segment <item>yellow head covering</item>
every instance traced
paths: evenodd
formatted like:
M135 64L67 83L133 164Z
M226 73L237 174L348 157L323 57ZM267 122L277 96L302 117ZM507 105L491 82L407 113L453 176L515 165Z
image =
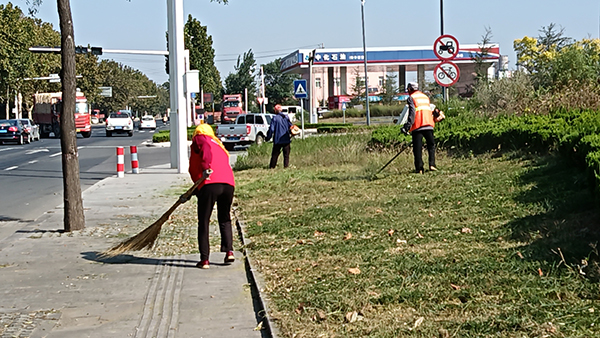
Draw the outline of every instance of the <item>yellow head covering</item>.
M204 135L212 138L225 152L229 157L229 154L220 140L215 136L213 128L210 125L206 124L201 124L196 127L196 128L193 134L193 138L197 135Z

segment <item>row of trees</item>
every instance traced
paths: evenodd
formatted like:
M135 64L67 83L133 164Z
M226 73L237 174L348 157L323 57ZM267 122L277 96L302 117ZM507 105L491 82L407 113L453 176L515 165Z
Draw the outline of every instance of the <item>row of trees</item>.
M47 76L51 74L59 74L61 69L61 56L57 54L39 54L30 52L27 48L35 46L61 46L61 37L51 24L43 22L39 19L26 16L19 7L10 3L0 6L0 29L3 33L0 37L0 100L4 103L0 107L0 116L8 117L13 107L27 111L32 109L32 94L38 92L54 92L62 90L60 83L52 83L42 80L32 80L33 78ZM77 85L86 95L94 108L106 112L122 109L128 106L135 110L158 114L165 112L168 105L168 85L157 85L139 71L111 60L98 60L97 56L89 54L77 54L76 59L76 74L83 76L77 80ZM99 87L113 87L113 98L101 97ZM156 96L156 99L138 99L139 96ZM20 96L22 101L17 100Z

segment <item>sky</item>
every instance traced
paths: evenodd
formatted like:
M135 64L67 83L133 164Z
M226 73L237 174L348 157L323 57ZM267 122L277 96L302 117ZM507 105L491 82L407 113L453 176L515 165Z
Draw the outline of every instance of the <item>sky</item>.
M191 15L208 28L208 34L212 36L216 56L215 63L223 78L232 73L238 56L252 49L258 64L265 64L301 48L362 48L361 0L229 0L228 6L207 0L183 0L185 16ZM501 54L509 56L509 69L514 69L516 57L513 48L513 40L527 36L537 37L541 28L552 23L564 28L566 36L579 40L583 38L598 38L600 30L600 2L589 0L575 0L571 2L548 0L507 0L499 1L465 0L444 0L444 33L454 35L461 44L478 44L488 28L492 30L492 43L499 43ZM167 13L165 0L71 0L76 45L103 47L107 49L166 50ZM365 0L364 17L367 47L431 46L440 34L440 0L405 1L401 0ZM104 54L101 58L114 60L139 70L158 84L168 81L163 56ZM56 0L44 0L36 16L59 30ZM13 4L19 7L27 14L26 0L12 0ZM0 0L1 5L10 1Z

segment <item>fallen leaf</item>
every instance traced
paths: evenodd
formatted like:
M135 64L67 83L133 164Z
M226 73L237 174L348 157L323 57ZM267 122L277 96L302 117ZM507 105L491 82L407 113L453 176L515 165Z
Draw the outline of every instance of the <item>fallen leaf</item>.
M540 269L542 268L538 268L538 272L539 276L543 276L544 275L542 270Z
M263 321L262 321L252 330L257 331L259 331L263 329Z
M413 328L414 329L415 329L423 323L424 319L424 317L419 317L415 322Z
M392 229L391 228L388 232L388 235L391 236L394 234L394 230Z
M348 240L352 238L352 235L349 231L343 238L343 240Z
M356 275L361 273L360 269L358 268L349 268L348 271L350 274Z
M384 212L380 209L377 209L376 212L378 213L382 213Z
M435 216L431 213L429 213L429 217L433 217Z
M300 303L296 309L295 308L295 312L298 314L301 314L304 310L304 303Z
M417 231L417 237L420 238L424 238L424 236Z
M452 284L450 284L453 289L456 290L460 290L461 288L461 287L457 285L450 283Z
M457 205L459 205L463 202L459 201L458 200Z
M472 229L471 229L467 227L463 227L461 230L462 233L465 233L472 234Z
M299 266L298 268L295 269L296 272L298 272L302 270Z
M314 234L315 238L316 237L324 236L326 234L323 232L319 231L315 231Z
M524 259L524 256L519 252L517 252L517 256L522 259Z
M298 242L296 243L301 244L305 244L306 242L304 240L300 239L296 241Z
M397 238L397 243L400 244L407 244L407 241L406 240L398 239Z
M260 221L257 221L257 226L261 226L264 224Z
M376 297L380 296L380 294L376 292L372 291L368 291L368 293L367 291L368 295Z
M322 321L327 319L327 316L325 312L321 310L317 310L318 319Z
M355 311L351 312L348 312L345 316L345 318L348 323L352 323L356 321L358 317L358 313Z

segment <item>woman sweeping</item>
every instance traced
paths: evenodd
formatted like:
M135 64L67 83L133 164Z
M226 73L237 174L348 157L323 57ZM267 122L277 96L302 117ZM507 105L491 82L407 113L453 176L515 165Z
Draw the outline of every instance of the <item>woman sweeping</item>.
M200 262L195 266L206 270L210 267L209 258L210 254L209 233L209 222L215 202L217 203L217 211L219 227L221 238L221 252L226 252L224 263L231 263L235 260L232 245L233 238L230 211L233 199L235 182L233 172L229 162L229 154L219 139L215 137L212 127L206 124L200 124L194 131L191 149L189 172L194 183L205 176L205 181L199 185L195 193L198 199L198 237L200 256Z

